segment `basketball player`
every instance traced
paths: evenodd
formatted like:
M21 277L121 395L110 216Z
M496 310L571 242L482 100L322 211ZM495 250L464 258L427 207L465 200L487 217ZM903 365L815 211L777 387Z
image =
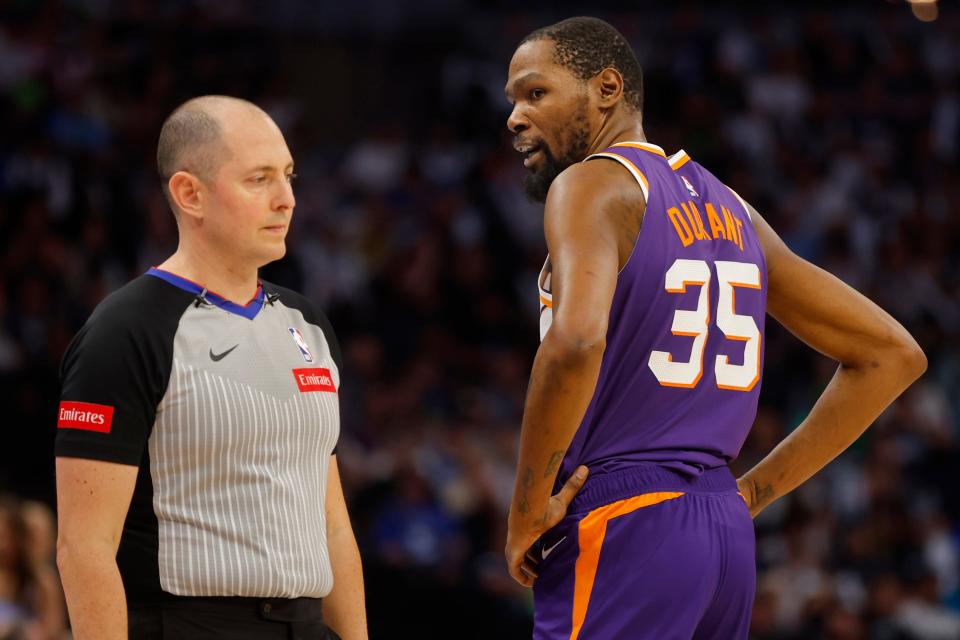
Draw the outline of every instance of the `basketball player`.
M681 150L670 156L646 140L642 125L642 75L638 62L624 38L610 25L594 18L573 18L534 32L524 39L511 60L505 94L514 107L507 123L529 174L525 184L531 196L545 201L544 224L549 255L540 277L541 343L533 365L522 426L517 480L510 512L506 555L511 575L523 585L535 586L535 639L746 639L755 587L753 515L809 478L848 446L926 367L925 357L911 336L888 314L836 278L794 255L754 209ZM764 323L766 311L813 348L839 361L838 371L804 422L744 477L735 480L727 466L740 449L754 419L762 374Z

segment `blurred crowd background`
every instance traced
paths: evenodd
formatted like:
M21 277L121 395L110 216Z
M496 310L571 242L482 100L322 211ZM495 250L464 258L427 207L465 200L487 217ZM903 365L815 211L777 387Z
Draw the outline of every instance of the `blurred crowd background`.
M329 313L344 351L340 464L365 567L372 638L530 638L531 596L505 573L502 551L525 385L537 342L536 276L545 256L540 207L524 200L520 159L510 148L502 90L512 49L529 30L588 10L573 3L448 0L188 1L0 1L0 583L0 638L65 638L65 616L53 562L53 441L60 357L71 338L103 296L162 260L175 248L176 228L156 180L154 153L160 123L173 107L196 94L221 93L248 98L268 109L287 134L300 177L288 258L264 270L265 279L301 290ZM929 371L874 427L820 476L757 518L759 584L751 634L756 640L960 638L960 509L958 435L960 408L960 15L954 3L941 3L938 19L922 23L901 1L844 3L782 2L765 5L677 2L590 3L590 12L613 22L634 45L646 75L645 129L649 140L671 152L682 147L757 207L795 251L836 274L890 311L917 337L930 361ZM744 471L801 421L836 367L769 322L762 402L753 432L734 466Z

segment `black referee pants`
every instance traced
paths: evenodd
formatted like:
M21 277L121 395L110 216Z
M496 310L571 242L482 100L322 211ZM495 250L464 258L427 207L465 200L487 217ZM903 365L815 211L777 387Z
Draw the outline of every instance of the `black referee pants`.
M174 600L147 605L131 604L128 609L129 640L340 640L339 636L323 623L321 612L321 599L311 598L284 599L279 598L203 597L182 597Z

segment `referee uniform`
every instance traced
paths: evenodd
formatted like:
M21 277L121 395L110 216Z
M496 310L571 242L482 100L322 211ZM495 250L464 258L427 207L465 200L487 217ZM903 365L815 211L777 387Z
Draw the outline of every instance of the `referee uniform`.
M334 583L327 547L324 502L329 464L338 438L341 354L329 321L303 295L263 282L248 305L238 305L169 272L153 268L103 301L69 346L61 370L62 387L55 455L91 459L140 467L116 558L127 597L131 638L205 638L207 634L235 638L337 638L322 622L319 605Z

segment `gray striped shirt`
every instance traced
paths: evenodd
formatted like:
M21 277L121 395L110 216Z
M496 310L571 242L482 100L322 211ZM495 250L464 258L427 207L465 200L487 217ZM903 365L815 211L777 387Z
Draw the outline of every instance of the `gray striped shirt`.
M326 541L325 501L328 467L339 433L338 390L340 386L339 350L327 321L299 295L270 285L278 296L261 296L245 307L225 302L213 294L205 294L206 303L194 301L196 292L168 273L151 271L143 287L155 293L158 286L179 290L170 304L179 315L165 322L124 305L128 316L121 323L105 321L101 325L141 323L158 327L150 339L134 335L148 355L112 350L130 379L142 377L147 381L135 386L157 388L165 377L162 395L152 399L121 380L116 392L90 393L104 384L76 384L77 378L94 376L110 357L97 326L79 334L64 362L64 400L114 407L109 433L73 427L58 429L57 455L93 457L141 465L140 476L148 471L151 496L135 496L124 534L133 545L151 521L134 507L149 498L157 541L142 545L154 558L156 577L163 593L184 596L324 597L334 585ZM124 564L118 556L126 587L143 579L130 574L143 568L143 557ZM128 401L139 394L156 401L151 411ZM153 415L144 435L137 414ZM155 359L165 371L137 372L137 364L153 369ZM130 442L131 433L140 438L139 453Z

